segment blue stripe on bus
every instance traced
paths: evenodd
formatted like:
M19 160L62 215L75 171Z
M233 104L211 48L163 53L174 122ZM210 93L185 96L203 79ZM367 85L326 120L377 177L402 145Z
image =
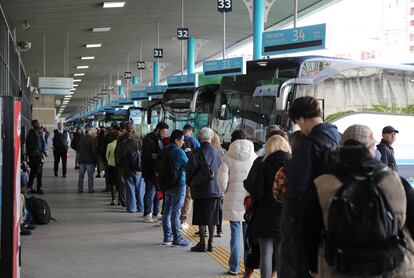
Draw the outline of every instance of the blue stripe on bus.
M396 161L398 165L414 165L414 159L397 159Z

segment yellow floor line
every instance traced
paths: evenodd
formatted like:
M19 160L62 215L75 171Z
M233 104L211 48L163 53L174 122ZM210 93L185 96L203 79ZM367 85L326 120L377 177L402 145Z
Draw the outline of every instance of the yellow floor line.
M228 262L230 254L228 249L219 244L213 244L213 252L205 252L222 266L226 271L230 268ZM199 237L195 234L198 230L197 226L190 225L188 230L181 230L182 235L194 243L199 243ZM216 275L215 278L224 278L243 277L245 269L244 262L240 260L240 267L239 272L242 273L238 276ZM256 278L260 278L259 273L254 272L253 277ZM227 225L230 222L226 221L223 221L223 224ZM162 227L162 223L160 222L160 226Z

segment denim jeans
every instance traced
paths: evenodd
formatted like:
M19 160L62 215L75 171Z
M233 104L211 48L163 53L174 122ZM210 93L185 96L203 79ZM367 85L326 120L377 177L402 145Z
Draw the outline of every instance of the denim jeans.
M179 185L165 192L164 199L164 207L162 221L163 225L164 241L169 241L173 240L175 243L183 238L180 232L180 220L181 210L184 204L186 188L185 185Z
M94 179L95 165L91 164L80 164L79 175L78 188L78 192L83 192L83 183L85 172L87 172L88 176L88 191L90 192L94 190Z
M241 244L240 243L240 237L242 232L243 240L243 246L245 246L246 238L247 234L246 233L246 222L230 221L231 236L230 245L230 252L229 263L230 271L234 272L238 272L239 271L240 259L240 255L241 251L240 248ZM246 252L244 252L244 262L246 259Z
M140 174L131 173L130 175L125 175L124 177L126 188L126 194L127 210L130 212L143 211L143 204L144 186L142 180L143 180Z
M144 207L144 217L152 212L153 212L153 215L158 215L159 211L159 207L160 203L157 197L156 196L156 189L154 181L149 180L145 180L145 186Z

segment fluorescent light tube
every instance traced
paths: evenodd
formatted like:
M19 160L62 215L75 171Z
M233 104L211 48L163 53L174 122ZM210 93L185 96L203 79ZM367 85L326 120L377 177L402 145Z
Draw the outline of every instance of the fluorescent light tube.
M86 48L97 48L102 46L102 44L98 43L94 44L86 44Z
M103 4L103 8L120 8L124 7L125 3L125 1L121 1L117 2L104 2Z
M81 60L92 60L96 58L93 56L84 56L86 57L81 57Z
M111 27L94 27L96 28L92 28L92 32L107 32L111 30Z
M77 69L85 69L89 68L89 66L77 66Z
M80 85L77 84L73 84L73 87L78 87Z
M74 76L83 76L86 74L84 73L75 73Z
M81 82L83 80L79 79L73 79L73 82Z

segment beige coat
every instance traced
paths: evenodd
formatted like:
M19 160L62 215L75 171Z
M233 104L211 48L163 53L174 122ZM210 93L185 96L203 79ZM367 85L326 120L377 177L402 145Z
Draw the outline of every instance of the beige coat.
M400 179L396 172L389 170L386 171L390 172L377 184L383 192L398 222L399 228L403 231L407 245L404 261L397 269L388 276L388 278L401 278L405 277L409 278L414 277L414 243L406 226L405 227L407 200L406 195ZM324 225L327 226L328 220L328 214L330 199L333 198L336 192L342 185L341 181L332 175L323 175L315 179L315 185L317 189L319 197L320 205L322 209ZM314 277L327 278L352 278L352 276L343 275L335 272L333 268L329 267L324 257L324 253L323 246L320 246L318 265L319 273Z

